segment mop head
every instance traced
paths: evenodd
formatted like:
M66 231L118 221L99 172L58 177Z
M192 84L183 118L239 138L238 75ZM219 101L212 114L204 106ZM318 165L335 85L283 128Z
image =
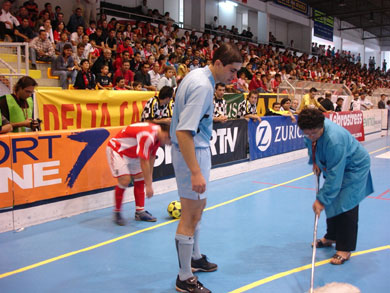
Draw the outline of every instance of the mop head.
M325 285L325 286L317 288L313 291L316 293L360 293L361 291L356 287L350 284L346 283L339 283L334 282L330 283Z

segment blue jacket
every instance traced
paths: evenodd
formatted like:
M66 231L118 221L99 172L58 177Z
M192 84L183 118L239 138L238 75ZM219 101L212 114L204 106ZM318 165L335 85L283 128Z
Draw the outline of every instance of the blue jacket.
M325 211L328 219L342 213L350 210L357 206L363 199L374 191L373 188L370 170L370 157L368 153L360 143L345 129L325 118L324 133L317 141L316 152L316 163L322 171L325 181L316 198L325 206ZM311 141L305 137L305 143L308 148L310 157L309 164L312 164L312 152Z

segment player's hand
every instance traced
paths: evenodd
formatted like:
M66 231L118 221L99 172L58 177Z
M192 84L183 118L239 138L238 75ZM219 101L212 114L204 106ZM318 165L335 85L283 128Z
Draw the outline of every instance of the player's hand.
M314 175L319 176L321 174L321 170L318 166L317 164L313 164L313 171Z
M314 213L318 215L318 217L324 208L324 206L320 201L316 200L315 201L313 204L313 209Z
M148 186L148 185L145 186L146 192L146 197L150 198L153 197L154 193L152 186L153 185Z
M199 173L191 175L192 189L194 191L200 194L204 193L206 189L206 182L202 174L199 171Z

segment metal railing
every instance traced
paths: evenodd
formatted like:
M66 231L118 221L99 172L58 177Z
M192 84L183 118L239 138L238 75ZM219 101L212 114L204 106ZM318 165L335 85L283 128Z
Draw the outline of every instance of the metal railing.
M16 48L16 52L17 60L16 69L11 65L1 58L0 59L0 63L6 67L9 71L9 73L4 73L0 72L0 76L6 77L7 78L8 76L10 90L12 91L13 85L13 77L25 76L29 74L29 44L26 42L14 42L10 43L4 42L5 43L0 43L0 49L1 47L12 48ZM22 47L24 47L24 52L25 64L24 68L26 73L22 73Z

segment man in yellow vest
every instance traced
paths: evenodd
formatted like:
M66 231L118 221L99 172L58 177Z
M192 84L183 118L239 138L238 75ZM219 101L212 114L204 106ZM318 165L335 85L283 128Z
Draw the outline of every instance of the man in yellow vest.
M4 134L9 132L13 129L11 124L9 122L1 113L0 111L0 134Z
M37 86L37 82L33 78L25 76L18 80L15 86L12 94L8 94L0 97L0 110L4 117L9 121L13 128L13 132L19 132L34 131L39 128L39 122L32 119L33 115L33 101L31 97L34 91L35 86Z
M309 90L309 93L304 95L302 98L299 108L297 112L299 112L307 108L311 109L314 108L321 110L323 112L327 112L327 111L315 98L315 94L317 91L317 89L313 87Z

